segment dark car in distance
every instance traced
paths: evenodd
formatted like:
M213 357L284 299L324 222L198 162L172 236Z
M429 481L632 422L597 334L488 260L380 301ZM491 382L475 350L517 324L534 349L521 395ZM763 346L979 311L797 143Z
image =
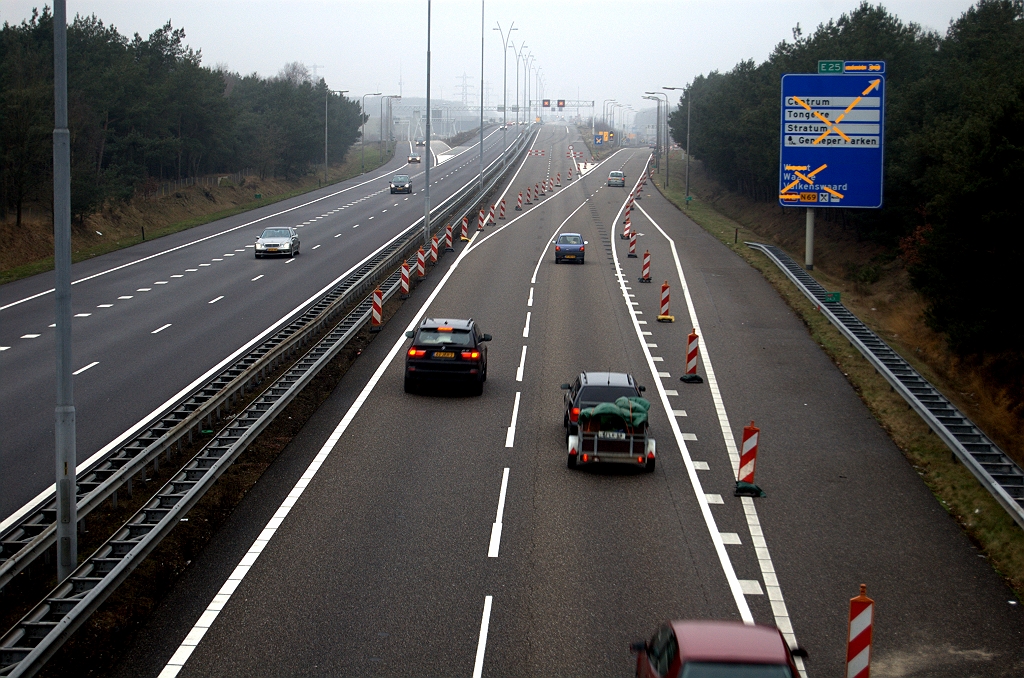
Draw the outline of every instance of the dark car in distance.
M474 395L481 395L487 375L487 347L483 344L491 340L491 335L481 332L474 319L425 318L415 330L407 332L406 336L413 340L406 353L404 387L406 393L413 393L428 385L468 385Z
M566 261L583 264L585 256L585 246L589 242L584 240L581 234L575 233L561 233L556 239L554 249L554 255L556 264Z
M390 193L392 194L404 192L405 193L412 193L412 187L410 175L398 174L394 176L390 182Z

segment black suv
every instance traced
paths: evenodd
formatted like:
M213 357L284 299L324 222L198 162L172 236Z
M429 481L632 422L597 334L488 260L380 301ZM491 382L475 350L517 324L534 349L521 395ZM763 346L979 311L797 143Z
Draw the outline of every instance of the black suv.
M412 185L409 175L399 174L394 176L390 183L390 193L393 194L401 192L412 194Z
M642 397L645 387L637 384L632 375L623 373L605 372L583 372L571 383L562 384L561 388L568 391L563 398L565 408L563 422L566 432L566 441L569 436L579 434L577 426L580 410L607 402L613 402L620 397Z
M427 318L422 321L417 329L406 333L413 341L406 354L404 388L407 393L416 392L418 386L428 383L441 384L462 383L470 386L474 395L481 395L487 375L487 348L482 344L491 340L491 335L482 333L474 320Z

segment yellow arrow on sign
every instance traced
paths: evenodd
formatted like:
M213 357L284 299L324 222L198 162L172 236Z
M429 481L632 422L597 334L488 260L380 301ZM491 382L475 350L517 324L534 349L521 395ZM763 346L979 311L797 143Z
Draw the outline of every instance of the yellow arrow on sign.
M862 99L866 95L880 85L880 79L876 79L871 82L868 88L864 90L860 96L856 97L853 101L836 120L834 130L839 134L848 142L851 140L838 129L838 125L842 120ZM832 126L820 136L812 143L815 145L825 138L833 131Z
M801 166L791 165L787 165L786 164L785 169L790 171L795 170L801 170L805 171L809 169L809 166L805 165Z

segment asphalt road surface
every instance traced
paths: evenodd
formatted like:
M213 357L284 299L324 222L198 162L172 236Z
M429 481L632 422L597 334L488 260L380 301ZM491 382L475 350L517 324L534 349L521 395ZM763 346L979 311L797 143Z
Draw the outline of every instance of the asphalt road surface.
M174 396L243 348L304 309L311 298L422 216L423 165L406 165L410 143L399 142L395 158L385 168L288 200L75 264L72 269L73 332L78 459L80 464L122 437ZM38 494L52 489L55 389L53 272L0 286L0 521ZM451 150L448 159L431 170L431 204L436 206L479 173L479 143ZM254 260L253 243L265 227L294 226L300 234L299 256ZM485 131L485 163L500 155L502 132L493 126ZM414 195L390 194L388 182L398 172L412 176Z
M1024 674L1023 619L1010 590L966 539L797 318L759 274L650 190L631 213L642 251L651 251L653 284L638 283L640 260L627 258L627 242L619 239L626 196L648 160L647 150L621 149L583 178L566 184L568 143L583 147L573 128L546 124L534 144L547 154L527 156L509 188L509 195L560 171L564 186L522 214L476 235L422 284L360 357L332 396L244 500L207 551L191 566L122 658L119 676L432 675L632 675L628 642L646 637L667 618L739 619L777 626L809 653L808 676L843 675L848 599L865 583L876 604L873 676L1018 676ZM619 469L567 470L559 385L583 370L630 371L647 389L660 460L653 475ZM473 317L493 336L483 397L408 395L402 389L404 330L423 316ZM769 496L752 500L733 497L737 440L751 419L762 429L757 481ZM585 266L554 265L551 239L562 230L581 232L588 241ZM702 337L701 385L681 384L687 335L695 326ZM661 281L669 281L675 324L656 323ZM607 170L624 169L626 189L606 187Z

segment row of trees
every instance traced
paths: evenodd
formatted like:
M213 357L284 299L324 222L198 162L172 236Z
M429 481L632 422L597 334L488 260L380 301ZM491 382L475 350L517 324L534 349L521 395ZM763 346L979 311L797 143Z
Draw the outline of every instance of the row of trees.
M222 67L210 69L201 64L201 53L184 45L185 33L168 23L144 39L136 33L131 40L93 16L76 18L68 29L68 74L69 122L72 144L72 212L77 219L94 212L107 200L127 200L145 183L252 168L262 175L294 177L323 162L325 100L328 105L331 162L339 161L357 138L362 118L358 102L329 93L324 80L314 83L300 63L288 65L278 77L241 76ZM51 203L52 190L53 68L53 16L47 8L18 25L4 24L0 32L0 221L13 211L20 227L23 206L28 202Z
M1016 268L1024 254L1024 205L1016 188L1024 169L1024 9L1021 0L980 0L941 35L901 21L881 7L863 3L853 11L818 27L808 38L794 28L794 40L781 42L764 63L742 62L727 73L713 72L694 80L669 119L674 140L685 140L687 96L691 98L691 147L712 178L757 200L776 201L778 189L780 78L783 73L814 73L819 59L886 60L885 206L879 210L849 210L842 220L860 236L886 245L907 264L913 283L928 302L927 322L947 336L953 349L963 353L1002 353L1021 357L1024 337L1010 330L1007 295L1016 288Z

